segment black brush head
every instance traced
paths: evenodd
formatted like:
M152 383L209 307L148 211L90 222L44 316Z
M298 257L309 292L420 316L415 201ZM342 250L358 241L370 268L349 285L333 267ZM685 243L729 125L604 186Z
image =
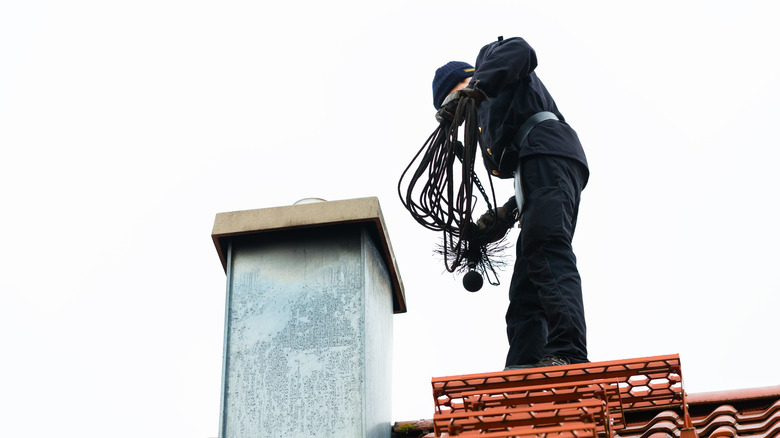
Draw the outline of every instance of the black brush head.
M483 278L481 274L474 270L470 270L463 276L463 285L466 290L470 292L476 292L480 290L483 284Z

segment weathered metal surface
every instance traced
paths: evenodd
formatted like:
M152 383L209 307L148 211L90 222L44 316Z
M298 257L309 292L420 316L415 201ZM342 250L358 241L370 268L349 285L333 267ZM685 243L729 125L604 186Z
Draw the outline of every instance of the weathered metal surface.
M390 348L392 344L392 285L386 266L365 225L350 225L294 230L233 238L230 243L232 257L229 261L222 416L220 438L291 437L355 437L386 438L390 436Z

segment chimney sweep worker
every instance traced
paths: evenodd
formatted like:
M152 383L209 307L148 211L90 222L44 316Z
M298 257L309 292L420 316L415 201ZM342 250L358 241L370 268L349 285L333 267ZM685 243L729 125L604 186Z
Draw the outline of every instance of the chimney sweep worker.
M572 246L581 194L589 178L587 161L577 134L565 120L552 97L534 71L537 66L536 52L523 38L517 38L499 39L485 46L479 52L474 68L464 62L449 62L437 70L432 83L434 107L438 110L437 117L451 118L460 98L479 96L477 112L481 133L479 141L484 163L489 173L503 179L514 179L515 195L494 214L485 212L476 224L483 229L497 222L505 232L495 239L500 239L519 217L521 228L516 246L516 257L509 293L509 306L506 317L509 346L505 367L509 369L562 365L587 362L586 332L581 283Z

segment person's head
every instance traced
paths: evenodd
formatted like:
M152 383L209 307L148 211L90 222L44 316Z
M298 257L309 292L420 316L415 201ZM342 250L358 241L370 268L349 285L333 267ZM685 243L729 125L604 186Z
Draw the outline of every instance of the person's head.
M457 61L451 61L437 69L432 83L433 99L434 108L438 110L446 97L452 92L466 87L474 73L475 69L468 63Z

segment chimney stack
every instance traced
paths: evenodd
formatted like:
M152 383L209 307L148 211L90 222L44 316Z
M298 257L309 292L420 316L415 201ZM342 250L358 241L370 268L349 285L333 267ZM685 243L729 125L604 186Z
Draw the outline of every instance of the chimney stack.
M296 437L350 437L389 438L391 430L391 398L392 314L406 312L404 292L377 197L340 201L298 203L292 206L216 214L212 237L227 277L223 364L219 438Z

